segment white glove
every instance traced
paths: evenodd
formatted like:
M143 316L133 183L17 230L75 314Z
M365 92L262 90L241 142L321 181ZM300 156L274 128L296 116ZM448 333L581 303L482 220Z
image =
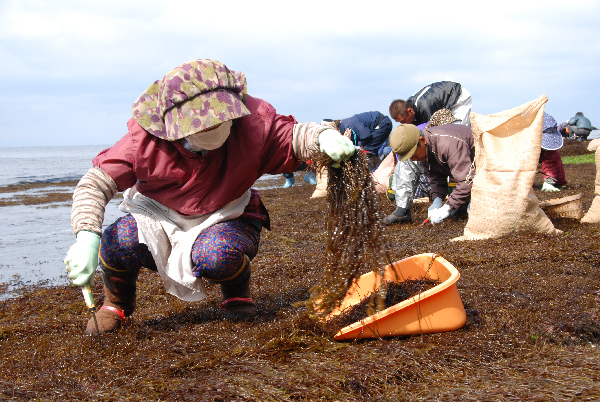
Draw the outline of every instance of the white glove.
M351 140L343 136L336 130L330 129L325 129L319 136L320 151L325 153L332 158L334 162L333 167L337 168L342 160L347 160L355 153L355 148Z
M79 231L76 237L77 241L70 248L64 261L69 276L75 286L83 286L87 284L93 285L94 274L98 264L98 257L100 242L100 235L87 231Z
M447 218L450 214L450 207L447 203L441 207L431 211L430 219L432 224L436 224Z
M428 217L431 217L431 212L441 207L443 202L441 198L440 197L436 197L433 202L431 206L428 209Z
M541 190L542 191L546 191L555 192L560 191L559 189L555 187L551 184L550 183L544 182L542 187Z

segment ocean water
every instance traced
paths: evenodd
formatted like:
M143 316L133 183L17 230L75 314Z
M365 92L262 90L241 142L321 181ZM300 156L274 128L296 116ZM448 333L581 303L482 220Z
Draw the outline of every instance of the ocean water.
M78 180L91 166L92 159L100 152L111 145L93 145L95 146L18 147L0 148L0 187L12 184L39 182L58 182L68 180Z
M63 261L66 253L75 240L70 223L71 201L31 205L22 205L0 206L0 300L16 296L24 288L31 286L48 286L65 285L70 283ZM44 147L30 147L0 148L0 200L10 200L22 195L39 196L57 192L72 194L74 187L58 184L67 180L79 180L91 166L92 159L109 145L90 146ZM119 199L114 199L107 205L104 222L104 228L123 214L119 209ZM254 187L264 189L280 187L283 180L281 176L265 175L258 180ZM41 187L25 190L19 189L17 184L38 183Z

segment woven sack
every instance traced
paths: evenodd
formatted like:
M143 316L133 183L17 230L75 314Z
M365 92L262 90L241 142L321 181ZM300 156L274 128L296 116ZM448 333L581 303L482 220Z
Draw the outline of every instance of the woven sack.
M600 152L600 148L596 148L595 157L596 168L595 191L595 196L589 209L580 221L584 223L600 223Z
M548 234L563 233L557 229L539 206L539 202L533 191L533 184L541 150L544 106L548 99L543 95L537 99L514 108L496 114L486 115L471 113L471 125L474 137L476 173L473 180L469 218L464 230L464 235L453 240L469 240L495 238L522 232L536 232Z
M321 198L327 196L327 184L328 182L327 169L323 168L320 172L316 172L316 180L317 182L315 190L310 198Z
M388 189L389 181L390 176L394 173L396 162L395 154L391 151L384 159L376 170L371 174L375 191L379 194L386 194Z

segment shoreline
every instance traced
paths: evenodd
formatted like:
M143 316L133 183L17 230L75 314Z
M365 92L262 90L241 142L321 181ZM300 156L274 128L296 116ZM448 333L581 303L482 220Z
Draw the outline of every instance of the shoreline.
M70 222L70 216L73 190L79 180L66 180L58 182L40 182L16 184L0 188L0 252L0 300L12 299L19 296L25 291L36 287L51 288L58 286L68 285L69 281L62 261L69 247L73 244L74 238ZM123 214L118 207L122 199L122 193L117 193L108 204L105 212L104 229ZM283 176L272 175L258 180L255 187L261 192L279 188L284 184ZM299 180L298 186L307 185Z
M0 207L4 207L22 205L35 205L59 203L71 201L74 187L78 184L79 180L61 180L63 181L41 182L30 182L11 184L0 187ZM265 189L269 189L281 187L280 183L274 184L282 180L280 175L268 175L262 177L256 181L253 187L258 190ZM122 193L118 192L114 198L122 198Z

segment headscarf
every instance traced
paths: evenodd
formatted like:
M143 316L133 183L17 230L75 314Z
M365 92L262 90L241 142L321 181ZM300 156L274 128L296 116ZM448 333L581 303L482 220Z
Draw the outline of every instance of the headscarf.
M199 59L182 64L168 73L161 79L154 82L133 104L132 113L137 122L148 132L160 138L171 141L179 140L197 132L208 129L224 122L251 114L244 104L247 96L247 86L244 73L230 70L221 62L205 59Z

